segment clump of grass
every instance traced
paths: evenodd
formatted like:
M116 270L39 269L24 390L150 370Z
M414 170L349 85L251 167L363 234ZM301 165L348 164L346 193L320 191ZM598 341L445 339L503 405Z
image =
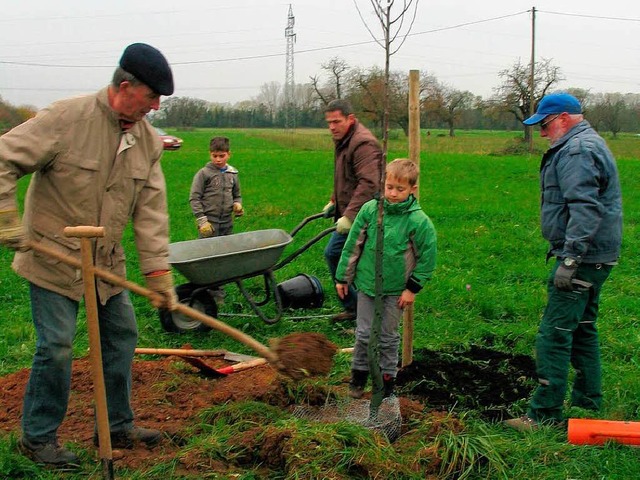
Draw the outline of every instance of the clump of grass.
M498 437L492 437L485 433L481 434L466 432L457 433L450 431L444 431L434 439L433 448L437 449L440 459L439 478L454 478L461 480L468 478L475 473L485 471L487 478L496 476L507 479L507 467L501 455L495 451L494 439Z
M180 461L191 468L211 466L221 461L242 469L268 468L272 475L280 475L284 478L310 479L325 478L339 479L362 478L416 479L422 477L402 461L404 452L398 452L383 436L362 426L346 422L326 423L308 421L292 417L282 410L256 402L240 402L212 407L201 415L201 423L195 427L188 444L180 453Z
M17 447L17 438L14 434L8 435L8 441L0 443L0 475L3 478L37 478L39 469L36 465L18 452Z
M530 152L529 147L529 143L522 138L515 138L508 142L505 146L500 149L494 150L489 155L496 156L530 155L528 154L537 155L541 155L545 151L535 146L533 152Z
M220 422L226 425L234 425L235 428L243 428L247 425L262 424L266 425L271 424L286 417L287 413L276 407L270 406L261 402L252 401L229 403L214 406L204 411L200 414L200 419L203 424L213 424Z

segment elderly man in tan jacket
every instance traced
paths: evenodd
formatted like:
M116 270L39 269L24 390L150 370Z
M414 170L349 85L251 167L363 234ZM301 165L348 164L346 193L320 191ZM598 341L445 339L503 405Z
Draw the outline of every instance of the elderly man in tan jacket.
M29 282L33 321L37 336L36 350L24 399L20 449L36 462L65 467L78 463L78 456L58 443L57 430L65 415L69 399L73 342L79 303L83 295L83 282L79 270L29 249L26 240L47 246L71 257L79 258L79 240L65 237L62 232L65 226L83 225L104 226L107 235L94 241L96 266L121 276L125 276L125 256L121 243L126 224L132 220L141 268L146 277L148 288L162 294L162 308L172 308L175 296L168 258L169 227L164 176L160 167L162 144L145 116L148 112L159 108L161 95L173 94L172 72L164 56L152 46L136 42L125 49L110 85L95 94L59 101L44 109L33 118L0 137L0 243L16 250L13 269ZM127 290L96 280L104 371L112 445L116 448L131 448L135 443L156 444L163 438L159 431L134 426L130 404L131 368L137 337L136 318ZM33 172L25 203L23 220L19 217L16 196L16 183L19 178Z

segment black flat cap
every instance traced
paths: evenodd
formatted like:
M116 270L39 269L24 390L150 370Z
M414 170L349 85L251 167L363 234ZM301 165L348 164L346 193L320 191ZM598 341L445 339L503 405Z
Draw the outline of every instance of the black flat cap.
M157 94L168 96L173 94L174 88L172 72L166 59L160 51L150 45L142 43L135 43L128 46L123 53L119 63L120 67L131 74L151 88Z

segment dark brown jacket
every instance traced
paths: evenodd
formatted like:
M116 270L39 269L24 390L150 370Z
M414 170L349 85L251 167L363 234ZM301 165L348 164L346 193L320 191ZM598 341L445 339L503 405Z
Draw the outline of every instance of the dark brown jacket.
M335 215L336 220L345 215L352 221L364 203L374 198L375 193L379 190L382 160L382 150L375 136L363 125L357 121L342 139L336 142L335 151L334 178L334 190L332 198L336 206Z

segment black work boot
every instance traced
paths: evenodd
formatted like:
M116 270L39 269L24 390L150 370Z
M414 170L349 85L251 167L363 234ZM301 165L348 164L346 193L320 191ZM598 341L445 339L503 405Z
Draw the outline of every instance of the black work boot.
M353 369L351 379L349 385L349 394L352 398L357 399L361 398L364 393L364 389L367 382L368 376L368 371L358 370Z
M111 432L111 444L112 448L123 449L132 449L138 444L143 443L148 447L156 446L162 439L162 433L158 430L139 427L134 427L127 430L115 432ZM99 438L97 432L94 435L94 445L99 446Z
M390 374L383 374L383 398L386 398L395 395L394 388L395 390L395 378Z
M80 466L80 459L75 453L63 447L59 446L57 442L41 443L33 443L22 436L18 446L21 453L37 463L42 464L61 469L72 469Z

